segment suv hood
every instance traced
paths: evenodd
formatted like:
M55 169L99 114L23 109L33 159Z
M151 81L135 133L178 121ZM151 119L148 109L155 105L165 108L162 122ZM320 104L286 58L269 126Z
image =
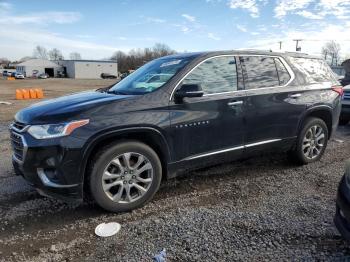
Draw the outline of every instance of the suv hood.
M84 111L86 111L101 104L111 103L115 101L120 100L126 99L133 96L119 95L109 94L96 91L87 91L57 98L43 101L32 105L18 112L15 116L16 121L21 122L25 124L34 124L55 123L68 120L73 119L75 115L80 114Z

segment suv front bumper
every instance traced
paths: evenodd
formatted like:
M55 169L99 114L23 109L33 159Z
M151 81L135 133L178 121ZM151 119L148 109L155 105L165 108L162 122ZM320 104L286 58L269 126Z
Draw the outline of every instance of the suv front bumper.
M336 227L341 234L346 240L350 241L350 188L347 182L346 183L346 179L345 175L344 175L339 185L337 196L336 205L336 213L334 218L334 222Z
M34 138L24 130L19 130L10 128L12 148L14 152L12 158L13 167L17 175L22 175L29 184L36 188L39 193L43 195L61 199L68 202L81 202L83 198L83 179L80 173L81 154L83 145L82 141L74 137L70 137L42 140L38 140Z

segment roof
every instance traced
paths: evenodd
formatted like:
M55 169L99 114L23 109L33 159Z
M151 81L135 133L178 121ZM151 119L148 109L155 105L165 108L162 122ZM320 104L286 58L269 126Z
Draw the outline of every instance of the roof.
M320 59L320 57L309 55L304 53L296 52L277 52L258 50L253 50L249 49L245 50L243 49L239 49L241 50L237 50L215 51L206 51L202 52L184 53L175 54L175 55L166 56L166 58L172 58L189 57L193 57L223 55L248 55L246 54L253 55L265 55L269 56L296 57L313 58Z
M44 59L31 59L16 65L17 66L35 66L52 67L60 67L59 65L52 61Z
M62 61L67 62L89 62L104 63L117 63L117 61L115 60L85 60L79 59L81 60L59 60L58 62Z

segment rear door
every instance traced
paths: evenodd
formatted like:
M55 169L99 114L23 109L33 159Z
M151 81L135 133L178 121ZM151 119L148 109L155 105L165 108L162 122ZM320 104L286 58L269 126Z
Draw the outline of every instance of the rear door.
M250 147L254 149L267 145L279 145L282 140L291 140L295 137L300 117L305 109L305 105L299 99L301 95L298 85L293 84L294 74L285 61L281 57L267 56L239 56L243 71L245 87L247 94L247 100L244 107L246 123L245 143L248 151Z
M228 154L232 157L241 155L243 151L243 136L244 132L243 121L243 107L245 95L243 90L239 90L237 73L236 58L230 55L225 55L208 58L200 63L190 71L184 79L179 83L179 87L183 84L199 84L202 88L204 92L204 96L195 98L186 98L180 103L175 103L174 98L169 103L171 128L170 132L172 152L174 152L174 162L185 160L207 161Z

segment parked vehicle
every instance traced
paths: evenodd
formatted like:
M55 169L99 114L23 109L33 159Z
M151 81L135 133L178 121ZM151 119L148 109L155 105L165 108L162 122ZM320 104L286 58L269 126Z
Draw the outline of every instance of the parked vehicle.
M17 79L24 79L25 78L23 74L15 72L13 72L12 74L11 72L11 77L13 77Z
M44 74L39 74L38 77L40 79L47 79L49 77L48 74L42 73Z
M2 75L7 77L11 77L12 73L13 72L7 71L6 70L2 72Z
M190 170L254 155L260 152L278 151L287 152L293 161L303 164L317 161L322 157L328 141L338 124L341 106L342 89L324 60L302 54L241 51L178 54L157 59L148 63L118 83L107 88L65 96L34 105L18 112L11 127L11 136L14 153L13 162L16 172L22 175L43 194L69 200L82 201L84 194L90 194L101 207L114 212L131 210L143 205L153 197L163 179L168 179ZM146 84L145 75L168 75L160 85Z
M341 125L346 125L349 123L350 119L350 85L348 85L343 88L344 89L344 93L342 103L342 108L339 123Z
M101 75L102 80L103 79L115 79L118 77L116 76L111 74L103 73Z
M339 185L338 190L336 204L336 213L334 218L334 222L336 227L341 234L346 240L350 241L350 161L348 161L346 166L346 170L344 176L343 176Z

